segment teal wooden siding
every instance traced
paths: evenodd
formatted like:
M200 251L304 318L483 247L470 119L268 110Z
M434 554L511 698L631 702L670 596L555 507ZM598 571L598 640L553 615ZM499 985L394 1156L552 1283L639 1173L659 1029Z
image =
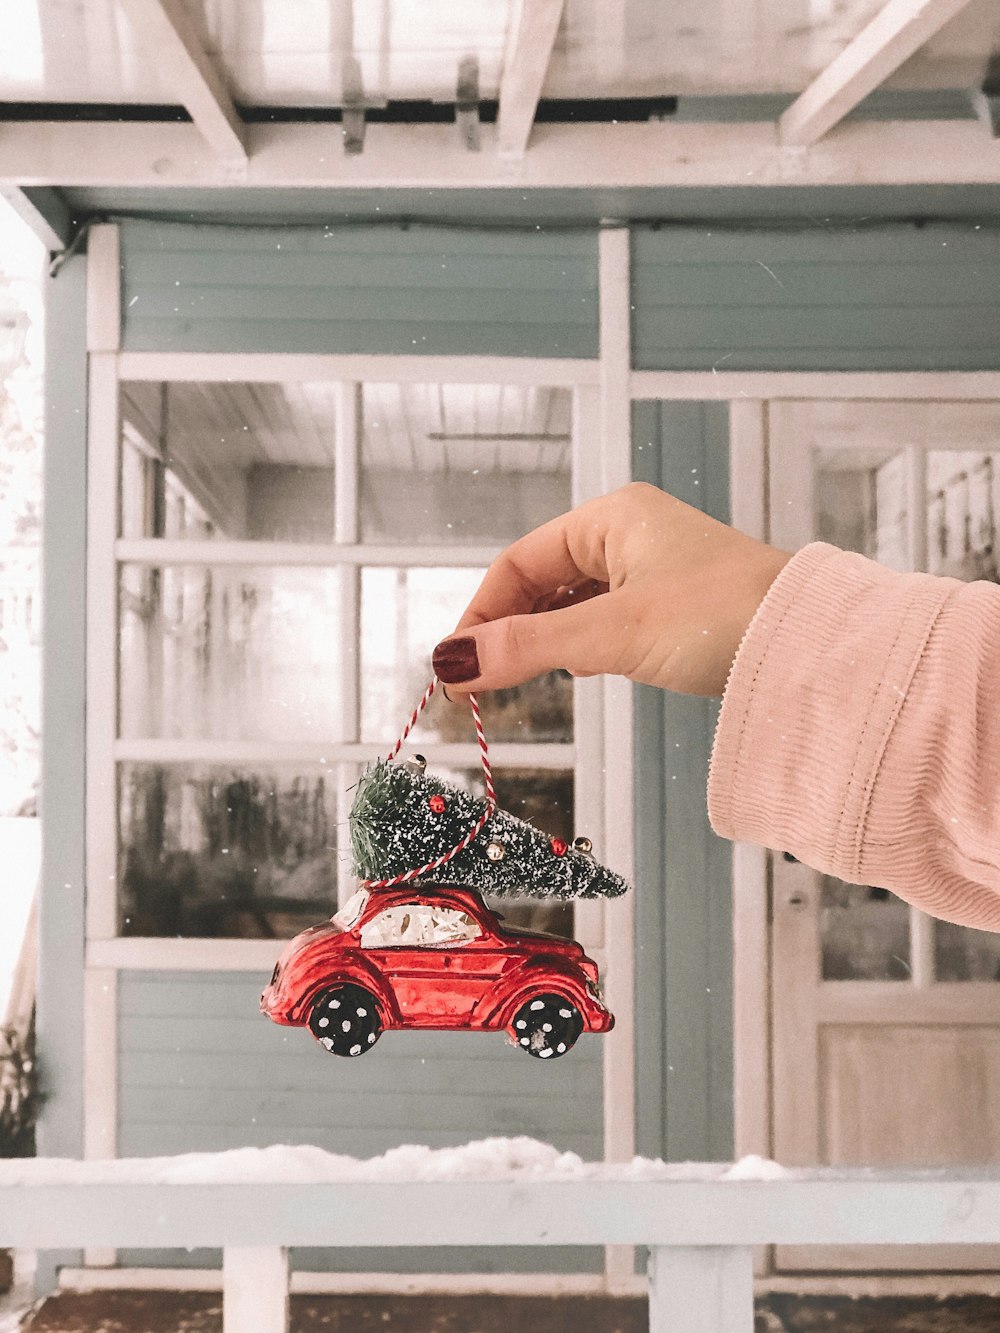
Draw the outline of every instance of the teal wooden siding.
M597 355L597 232L460 230L440 227L272 228L234 228L137 222L122 224L124 348L139 351L221 351L487 355L521 357L592 357Z
M119 1154L125 1156L221 1150L241 1145L308 1142L338 1153L367 1158L404 1143L450 1146L494 1135L530 1135L591 1160L603 1156L601 1038L584 1036L568 1058L547 1065L526 1057L498 1034L386 1033L367 1057L353 1061L328 1056L304 1030L278 1028L257 1013L257 1001L266 977L242 973L201 974L128 972L121 975L119 990ZM581 1248L552 1252L526 1247L522 1250L357 1252L302 1251L294 1256L295 1266L320 1269L419 1271L599 1271L603 1258L597 1250ZM217 1266L218 1254L128 1251L121 1262Z
M640 687L635 691L636 801L636 1127L638 1152L671 1160L729 1160L732 1156L732 921L730 844L713 834L707 819L706 784L719 703ZM657 485L718 518L728 520L728 410L725 404L643 403L633 407L634 477Z
M1000 367L1000 233L993 225L893 225L872 230L841 228L735 230L717 226L637 229L633 237L633 357L635 368L691 370L985 370Z

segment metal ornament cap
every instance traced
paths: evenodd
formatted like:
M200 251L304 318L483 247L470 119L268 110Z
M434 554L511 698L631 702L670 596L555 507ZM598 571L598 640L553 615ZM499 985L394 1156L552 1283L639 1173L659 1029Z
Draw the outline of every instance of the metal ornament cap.
M414 753L409 756L405 762L405 767L414 774L420 774L424 773L427 767L427 760L422 754Z
M505 845L498 841L491 841L486 847L486 855L488 860L495 863L503 860L506 853Z
M593 845L591 839L585 836L581 836L574 839L573 846L576 851L586 855L591 855L593 850Z

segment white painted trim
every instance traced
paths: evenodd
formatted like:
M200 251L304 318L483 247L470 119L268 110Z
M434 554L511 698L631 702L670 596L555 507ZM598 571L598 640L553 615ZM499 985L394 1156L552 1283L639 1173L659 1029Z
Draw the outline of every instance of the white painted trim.
M226 1246L223 1252L223 1333L246 1333L250 1328L256 1333L289 1333L289 1256L287 1246Z
M248 161L244 139L245 127L218 71L205 51L187 10L181 0L119 0L131 23L137 43L149 60L149 67L155 71L166 100L181 103L189 113L199 134L223 163L239 165Z
M786 399L953 401L995 400L1000 398L1000 371L977 372L785 372L633 371L629 380L633 400L706 401L732 401L746 398L772 401Z
M299 1270L290 1273L291 1294L320 1295L324 1294L487 1295L538 1295L542 1296L597 1295L606 1293L606 1284L602 1275L547 1273L432 1273L420 1274L361 1272L322 1273ZM66 1266L59 1270L59 1289L76 1291L127 1290L222 1291L221 1270L206 1269L118 1268L108 1271ZM634 1274L631 1285L625 1294L644 1296L647 1290L646 1278Z
M384 755L388 743L302 742L185 740L171 739L128 739L114 742L113 751L116 762L159 763L274 764L300 762L332 765L339 762L369 763ZM498 742L489 748L494 767L521 766L558 769L573 767L576 757L575 745L565 743L538 743ZM477 767L480 762L478 746L471 743L437 743L421 741L421 751L431 764L444 764L457 767Z
M497 152L502 158L522 158L527 146L563 12L565 0L518 0L511 19L499 91L497 125Z
M599 239L600 388L599 425L600 490L611 492L632 480L631 400L629 390L631 347L630 232L624 228L603 229ZM635 1155L635 924L634 892L606 907L605 954L607 961L606 989L610 1006L616 1017L615 1029L605 1038L603 1071L605 1095L604 1156L609 1161L628 1161ZM632 684L620 676L602 678L604 746L604 860L632 883L634 877L634 750ZM606 1251L606 1274L610 1290L632 1280L635 1264L634 1252L629 1246L609 1246Z
M88 941L86 952L87 968L129 970L172 971L253 972L270 973L285 941L280 939L271 940L193 938L120 937L113 939ZM331 903L329 911L335 910L336 904Z
M233 381L281 383L311 381L354 381L366 383L504 383L514 385L571 386L598 382L598 361L581 358L531 358L479 356L251 353L125 352L119 357L119 373L121 380L202 382Z
M358 382L345 381L337 384L334 431L335 471L335 538L338 546L352 546L358 544L359 524L359 478L363 428L362 405L362 385Z
M650 1292L648 1333L753 1333L754 1323L751 1249L745 1246L671 1247L653 1246L649 1258Z
M86 572L87 634L85 658L86 693L85 850L86 892L86 927L89 938L112 937L116 932L117 825L114 738L117 717L118 571L114 556L114 541L117 525L119 429L118 390L113 353L91 353L89 365L87 504L87 568Z
M119 562L159 566L173 564L220 566L284 566L331 568L346 565L429 567L444 565L463 567L487 567L499 552L499 547L461 546L418 546L311 544L287 542L136 538L116 540L113 551Z
M88 352L116 352L120 349L121 317L120 291L121 280L119 227L115 224L97 224L88 231L87 242L86 338Z
M831 136L807 151L780 144L777 122L702 123L673 121L607 124L536 124L529 151L517 162L498 156L496 125L480 125L481 152L469 152L451 124L367 124L363 154L351 157L340 151L329 125L296 122L247 125L244 138L251 158L240 178L249 187L385 189L640 189L737 186L752 193L756 187L864 185L995 184L998 148L977 119L903 121L847 120ZM7 123L0 145L0 182L24 186L209 188L233 184L233 169L208 153L197 127L186 123L86 123L37 121Z
M84 1158L89 1159L105 1159L117 1156L118 1110L117 996L118 976L114 969L87 968L84 973ZM84 1262L91 1266L110 1268L117 1262L116 1250L108 1247L92 1247L84 1250Z
M879 86L968 4L970 0L889 0L872 20L830 63L779 118L780 142L789 147L807 147L815 143Z
M50 187L33 193L31 197L23 190L14 185L0 185L0 195L39 239L49 253L61 251L69 244L72 237L72 224L68 205L58 190Z
M606 1292L604 1278L594 1274L470 1274L320 1273L293 1271L290 1278L291 1294L522 1295L597 1295ZM979 1295L1000 1297L1000 1275L988 1272L928 1272L905 1274L771 1274L754 1281L755 1296L779 1293L822 1296L875 1297L901 1297ZM60 1291L147 1290L222 1292L222 1278L220 1269L112 1268L62 1267L57 1277ZM634 1274L630 1289L619 1294L642 1296L648 1291L645 1277Z

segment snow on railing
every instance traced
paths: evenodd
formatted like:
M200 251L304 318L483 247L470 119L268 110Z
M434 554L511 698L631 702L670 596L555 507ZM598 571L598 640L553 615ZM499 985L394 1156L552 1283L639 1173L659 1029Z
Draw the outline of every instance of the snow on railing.
M985 1168L962 1170L787 1169L755 1157L733 1164L670 1164L642 1158L626 1164L589 1163L529 1138L486 1140L451 1149L404 1146L369 1161L337 1156L311 1146L284 1146L172 1157L90 1161L31 1159L0 1162L0 1246L46 1249L69 1247L222 1247L224 1333L288 1333L288 1249L292 1246L410 1246L637 1245L649 1248L650 1333L753 1333L752 1248L764 1244L1000 1244L1000 1174Z

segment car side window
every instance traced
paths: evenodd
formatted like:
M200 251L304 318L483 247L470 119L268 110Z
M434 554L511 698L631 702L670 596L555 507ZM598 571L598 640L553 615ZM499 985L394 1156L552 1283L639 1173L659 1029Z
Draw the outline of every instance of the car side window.
M470 915L458 909L416 903L398 905L383 911L363 926L360 935L361 948L426 947L461 945L482 936L481 927Z

